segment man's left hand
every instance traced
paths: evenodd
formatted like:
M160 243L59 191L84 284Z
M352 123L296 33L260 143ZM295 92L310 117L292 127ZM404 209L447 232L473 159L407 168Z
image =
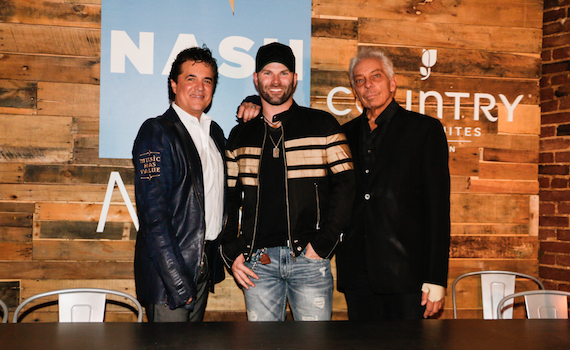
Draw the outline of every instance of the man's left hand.
M323 258L318 255L313 248L311 244L312 243L308 243L306 247L305 256L306 257L309 259L319 260Z
M422 296L421 305L426 307L423 317L426 318L430 317L436 314L441 310L443 309L445 302L445 297L440 300L436 301L433 302L428 299L428 293L424 292L422 292Z
M257 117L261 111L261 107L253 103L249 102L242 102L242 103L239 107L237 113L237 119L241 119L245 122L247 122Z

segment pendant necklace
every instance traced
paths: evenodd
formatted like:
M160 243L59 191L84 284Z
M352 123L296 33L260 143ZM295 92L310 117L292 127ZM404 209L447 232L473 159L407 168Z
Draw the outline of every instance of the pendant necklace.
M279 158L280 151L279 146L283 137L283 131L277 143L273 140L273 138L270 133L269 136L274 147L272 153L273 158Z

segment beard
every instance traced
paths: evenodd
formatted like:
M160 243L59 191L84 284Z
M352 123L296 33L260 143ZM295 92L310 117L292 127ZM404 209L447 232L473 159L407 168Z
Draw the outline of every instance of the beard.
M261 97L270 104L276 106L281 105L291 98L294 92L293 82L287 86L260 86L259 92ZM282 95L276 95L269 93L269 89L276 87L283 87L284 89Z

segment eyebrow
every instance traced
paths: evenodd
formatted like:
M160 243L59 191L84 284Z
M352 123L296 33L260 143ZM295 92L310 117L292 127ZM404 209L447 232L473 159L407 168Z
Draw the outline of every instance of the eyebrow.
M198 78L198 76L194 74L190 73L188 74L183 78L186 78L191 77ZM204 79L214 80L213 79L213 77L207 76L205 76Z
M279 74L284 72L291 73L293 73L288 69L284 69L282 70L277 72L278 74L279 72ZM273 72L273 70L263 68L260 72L260 73L265 72Z

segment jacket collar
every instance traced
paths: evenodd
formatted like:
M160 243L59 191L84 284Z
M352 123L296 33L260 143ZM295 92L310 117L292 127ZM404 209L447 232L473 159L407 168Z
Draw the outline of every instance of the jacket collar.
M172 107L171 105L169 108L163 115L165 118L173 123L181 122L181 119Z
M182 143L182 148L190 174L198 195L198 199L201 204L201 208L204 208L203 204L204 200L204 192L202 167L199 155L195 145L189 133L178 115L171 106L163 115L167 120L173 123L176 131Z
M294 100L291 106L288 110L277 114L273 116L273 120L274 122L281 121L282 123L286 123L293 115L298 114L300 108L296 103Z

